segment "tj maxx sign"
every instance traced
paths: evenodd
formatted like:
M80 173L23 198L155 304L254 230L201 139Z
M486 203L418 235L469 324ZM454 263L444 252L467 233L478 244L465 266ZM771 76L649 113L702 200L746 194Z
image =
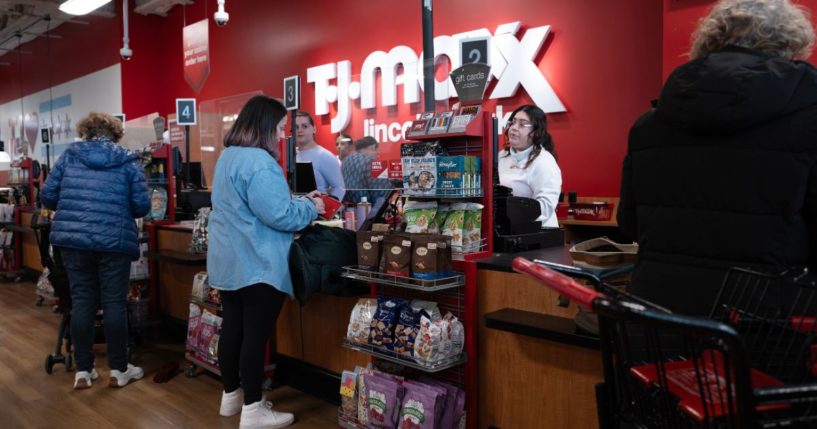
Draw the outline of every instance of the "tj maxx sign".
M347 60L307 68L307 81L315 86L315 114L320 116L329 114L329 103L337 103L337 115L331 119L331 133L338 133L348 126L350 119L351 100L360 100L360 108L367 109L376 107L375 86L376 71L380 68L380 106L393 106L397 104L397 86L402 84L404 103L411 104L420 102L419 93L423 86L423 69L422 56L407 46L401 45L392 48L389 52L375 51L367 56L361 68L359 81L352 81L351 62ZM521 84L535 103L546 112L564 112L565 108L534 61L549 33L550 26L542 26L528 29L520 40L516 37L521 25L519 21L499 25L493 35L485 28L470 31L449 36L439 36L434 38L434 51L436 56L444 55L449 58L453 70L461 65L459 40L477 37L489 37L491 77L498 80L490 95L490 99L513 97ZM447 79L441 82L435 80L435 100L445 100L456 96L452 82ZM397 76L398 66L402 66L402 73Z

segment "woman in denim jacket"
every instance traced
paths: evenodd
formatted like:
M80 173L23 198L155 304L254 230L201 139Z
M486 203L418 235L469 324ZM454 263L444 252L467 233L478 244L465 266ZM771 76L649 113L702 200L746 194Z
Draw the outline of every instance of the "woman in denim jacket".
M283 138L287 120L285 107L278 101L267 96L255 96L247 102L224 139L225 149L217 161L212 192L212 211L209 218L207 266L210 285L221 292L223 316L222 332L219 342L219 361L224 387L220 411L221 416L231 416L241 412L240 428L279 428L287 426L295 420L292 414L273 411L270 403L264 400L261 390L264 370L265 343L273 332L286 295L292 296L293 290L287 261L294 233L310 224L325 209L317 191L305 197L292 198L278 161L277 143Z

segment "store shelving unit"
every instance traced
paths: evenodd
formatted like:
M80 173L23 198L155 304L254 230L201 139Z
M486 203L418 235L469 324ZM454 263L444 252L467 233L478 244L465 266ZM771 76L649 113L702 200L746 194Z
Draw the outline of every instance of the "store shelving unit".
M479 202L483 207L481 230L484 236L477 252L455 254L451 265L459 274L451 278L458 280L440 279L437 284L423 284L421 280L361 270L356 267L346 267L343 276L371 284L371 296L385 295L410 299L419 298L437 302L442 313L452 312L463 324L465 332L464 351L462 355L448 361L429 366L420 364L367 345L344 343L344 347L371 355L375 358L399 364L461 386L466 392L467 428L473 429L477 427L477 323L477 267L475 261L492 256L493 246L493 144L496 134L493 118L489 112L482 112L468 124L464 132L413 137L414 141L429 141L438 140L445 145L449 155L481 156L481 189L464 196L442 195L408 196L415 199L435 199ZM359 428L358 424L339 413L338 423L340 427Z
M34 161L30 158L24 158L11 164L12 172L7 186L13 189L18 196L14 208L14 221L4 226L5 230L14 232L12 244L4 247L3 258L7 257L5 252L13 250L13 258L7 270L0 273L5 278L19 279L23 275L22 260L22 238L21 234L34 232L30 227L22 224L22 213L33 212L39 178L34 176Z

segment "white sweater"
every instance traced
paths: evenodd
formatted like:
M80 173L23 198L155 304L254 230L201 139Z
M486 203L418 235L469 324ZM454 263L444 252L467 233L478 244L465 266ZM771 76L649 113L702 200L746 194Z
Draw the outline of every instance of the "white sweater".
M523 168L533 147L532 146L523 151L517 153L511 148L509 156L507 151L501 151L498 155L498 169L500 184L512 188L514 196L531 198L539 201L542 215L538 218L543 227L559 227L555 212L561 190L562 181L560 168L552 155L547 151L543 149L527 168Z

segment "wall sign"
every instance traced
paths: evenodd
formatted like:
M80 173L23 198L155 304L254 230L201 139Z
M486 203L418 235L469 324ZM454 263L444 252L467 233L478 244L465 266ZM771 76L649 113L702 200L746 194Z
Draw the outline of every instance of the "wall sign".
M176 101L176 121L178 125L196 125L196 100L191 98L178 98Z
M50 128L46 127L44 127L40 129L41 140L43 144L48 144L51 142L50 135Z

